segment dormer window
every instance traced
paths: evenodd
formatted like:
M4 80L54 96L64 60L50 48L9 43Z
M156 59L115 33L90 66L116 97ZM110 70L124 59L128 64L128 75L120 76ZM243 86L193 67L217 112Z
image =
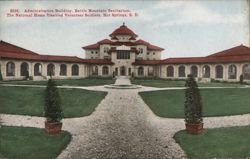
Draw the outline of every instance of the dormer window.
M139 48L138 50L139 54L142 54L143 52L143 48Z

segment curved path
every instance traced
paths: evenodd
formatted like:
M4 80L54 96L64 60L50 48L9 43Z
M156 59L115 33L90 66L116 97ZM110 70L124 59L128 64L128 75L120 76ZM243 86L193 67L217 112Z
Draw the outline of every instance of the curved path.
M149 108L139 96L137 91L157 90L154 88L145 87L137 90L125 90L107 89L102 86L98 86L94 87L77 87L83 89L107 91L109 92L103 101L99 104L95 111L90 116L79 118L63 119L63 129L69 131L73 136L72 140L68 146L58 157L58 159L79 158L139 158L180 158L186 156L184 152L174 140L173 135L180 130L185 129L183 119L176 119L162 118L155 116ZM245 115L223 117L204 118L205 128L224 127L233 126L250 125L250 114ZM6 125L27 126L44 128L44 118L36 117L9 115L0 114L3 124ZM116 83L128 84L130 80L124 79L118 79Z

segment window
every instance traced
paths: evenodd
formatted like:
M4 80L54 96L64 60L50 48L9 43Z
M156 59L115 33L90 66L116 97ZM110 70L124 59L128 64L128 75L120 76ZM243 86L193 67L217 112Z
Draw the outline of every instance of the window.
M237 75L237 69L235 65L230 65L228 71L228 78L231 79L236 79Z
M178 69L178 73L179 77L186 77L185 71L185 67L184 66L180 66Z
M102 71L103 76L104 75L108 75L109 74L109 70L107 66L103 66Z
M21 76L25 76L28 77L29 75L28 68L28 64L25 62L21 64Z
M42 65L40 63L36 63L34 66L34 76L41 76L42 74Z
M78 76L79 74L79 66L75 64L72 66L72 76Z
M242 70L243 78L249 80L250 80L250 65L249 64L245 64L242 69L244 70Z
M97 54L99 52L96 51L95 53Z
M130 59L130 51L126 50L117 50L117 59Z
M167 77L173 77L174 75L174 67L172 66L168 66L167 69Z
M147 56L148 55L151 53L147 52Z
M55 74L55 68L54 64L50 64L48 65L47 66L47 76L54 76Z
M92 75L98 75L98 67L97 66L93 66L92 69Z
M138 70L138 74L139 76L143 76L144 75L144 71L143 67L139 67Z
M153 55L155 55L155 52L153 52Z
M15 64L12 62L8 62L6 65L6 75L9 76L15 76Z
M138 51L139 54L142 54L143 52L143 48L139 48Z
M66 76L67 72L67 68L66 64L61 64L60 67L60 76Z
M210 78L210 67L207 65L205 65L202 70L203 72L203 78Z
M221 65L217 65L215 68L215 75L216 73L215 77L218 78L223 78L223 67Z
M193 77L197 77L198 73L198 70L197 66L191 66L191 74Z

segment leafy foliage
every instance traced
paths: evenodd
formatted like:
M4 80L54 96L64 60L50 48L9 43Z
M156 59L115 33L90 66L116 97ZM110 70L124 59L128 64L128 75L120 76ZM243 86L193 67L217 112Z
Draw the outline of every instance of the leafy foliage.
M185 91L185 100L184 107L185 117L185 121L189 123L197 123L202 122L202 105L201 98L197 83L196 82L192 75L188 75L185 86L187 87Z
M244 78L242 74L240 76L240 84L244 84Z
M47 87L45 91L45 105L44 109L45 113L45 117L46 117L48 122L57 122L61 120L63 116L62 110L61 107L61 103L60 98L55 82L51 79L49 79L47 85Z
M4 81L3 80L2 74L0 69L0 81Z

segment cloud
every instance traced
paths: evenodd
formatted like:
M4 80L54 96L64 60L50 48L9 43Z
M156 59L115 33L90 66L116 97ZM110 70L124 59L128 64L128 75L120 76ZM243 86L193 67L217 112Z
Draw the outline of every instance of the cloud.
M193 24L197 25L202 24L221 24L236 23L240 23L242 24L246 22L246 14L241 13L229 15L223 15L220 13L214 11L205 7L200 3L196 1L192 1L191 3L190 1L186 3L181 3L177 5L171 5L171 7L176 7L181 5L184 8L178 13L177 14L177 18L172 20L167 20L164 22L156 24L152 27L157 28L168 26L180 25ZM158 2L160 3L155 6L157 6L163 2ZM170 7L166 5L165 5L165 7ZM164 7L164 5L161 6Z

